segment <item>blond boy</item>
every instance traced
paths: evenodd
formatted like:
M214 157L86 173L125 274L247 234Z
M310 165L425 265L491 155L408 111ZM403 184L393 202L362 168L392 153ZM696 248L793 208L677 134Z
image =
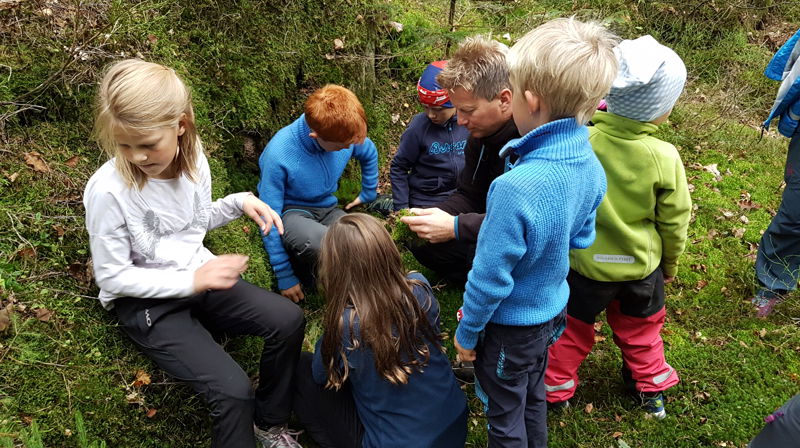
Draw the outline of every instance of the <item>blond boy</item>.
M462 360L474 360L478 395L485 397L490 447L547 447L547 437L544 374L547 363L547 345L563 329L568 292L569 249L589 247L594 239L595 211L605 194L605 175L589 144L586 123L599 101L608 91L617 72L617 64L613 49L617 39L601 26L570 19L557 19L532 30L512 48L508 56L513 94L512 107L514 120L523 138L510 141L503 151L519 157L512 170L497 178L489 189L486 216L478 238L476 254L464 296L463 317L455 334L455 345Z

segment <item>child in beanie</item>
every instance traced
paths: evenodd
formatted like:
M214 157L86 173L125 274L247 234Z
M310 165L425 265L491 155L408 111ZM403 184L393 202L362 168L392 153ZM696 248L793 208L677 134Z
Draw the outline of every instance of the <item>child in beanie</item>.
M588 249L571 250L566 332L549 350L550 361L544 380L550 407L563 407L574 394L578 383L577 370L594 344L594 324L596 316L604 310L623 359L622 374L627 387L641 397L647 412L658 419L665 416L662 392L678 383L678 375L666 361L660 332L664 322L664 284L672 282L677 274L677 262L684 249L691 212L691 201L682 161L675 147L650 135L667 119L685 84L686 70L683 62L675 52L647 35L634 40L624 40L615 50L619 58L619 72L606 99L607 112L599 111L593 114L589 140L607 176L607 193L597 212L596 241Z
M424 111L414 116L403 134L397 151L391 163L390 175L392 188L393 207L395 211L411 207L430 207L444 201L455 190L458 176L464 165L464 150L469 133L466 128L458 124L455 109L450 100L446 90L442 89L435 78L446 65L448 61L436 61L427 66L417 84L418 97Z

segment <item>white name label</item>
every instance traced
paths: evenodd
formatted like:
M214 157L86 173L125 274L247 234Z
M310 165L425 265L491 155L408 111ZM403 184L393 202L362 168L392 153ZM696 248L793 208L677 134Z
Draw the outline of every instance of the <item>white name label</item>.
M635 258L633 256L625 255L614 255L600 254L596 254L592 257L595 262L606 263L613 263L632 264L635 262Z

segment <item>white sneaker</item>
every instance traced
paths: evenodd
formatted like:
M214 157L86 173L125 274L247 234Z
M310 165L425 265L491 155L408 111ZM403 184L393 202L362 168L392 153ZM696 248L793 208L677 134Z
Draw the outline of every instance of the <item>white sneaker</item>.
M287 425L277 425L264 430L254 425L255 437L262 448L303 448L296 439L302 431L293 431L289 429Z

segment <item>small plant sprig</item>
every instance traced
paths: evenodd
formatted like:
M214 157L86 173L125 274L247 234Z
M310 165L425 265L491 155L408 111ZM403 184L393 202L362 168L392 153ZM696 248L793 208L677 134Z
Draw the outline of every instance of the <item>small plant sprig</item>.
M401 218L405 216L416 216L408 209L402 209L392 214L392 215L387 221L387 227L389 228L392 238L395 243L404 243L415 240L421 241L417 234L410 229L408 225L401 221Z

